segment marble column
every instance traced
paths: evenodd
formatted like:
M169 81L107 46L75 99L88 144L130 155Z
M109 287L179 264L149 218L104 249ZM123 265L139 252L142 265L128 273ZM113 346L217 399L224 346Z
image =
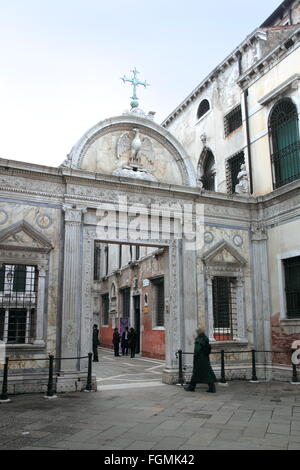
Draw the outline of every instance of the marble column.
M263 223L254 223L251 227L252 255L252 278L253 292L254 314L253 323L255 330L255 334L254 338L256 348L262 350L270 350L271 346L271 334L270 323L271 319L269 275L268 270L268 259L267 242L268 238L266 229Z
M66 205L63 208L65 215L65 234L64 257L63 291L62 314L62 330L61 353L61 357L78 357L80 354L80 326L82 286L82 216L84 209ZM60 368L64 371L74 371L79 369L79 361L73 360L63 360Z
M213 305L213 276L209 274L206 274L207 296L207 315L206 322L207 324L206 329L208 337L211 342L215 342L214 335L214 326Z
M44 321L45 313L44 315L45 299L45 291L46 277L47 267L39 265L38 268L38 286L37 293L38 297L37 300L36 323L36 338L34 344L43 346L45 345L44 330Z

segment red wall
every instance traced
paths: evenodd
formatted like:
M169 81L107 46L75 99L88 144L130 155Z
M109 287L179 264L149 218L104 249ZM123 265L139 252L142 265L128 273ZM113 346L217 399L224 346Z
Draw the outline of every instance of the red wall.
M272 317L271 321L272 335L272 349L275 351L282 351L286 350L291 351L291 347L292 343L296 340L300 340L300 333L291 334L286 332L284 326L280 322L280 314L278 313ZM273 353L273 362L279 364L286 364L291 365L291 354L289 353L287 354Z

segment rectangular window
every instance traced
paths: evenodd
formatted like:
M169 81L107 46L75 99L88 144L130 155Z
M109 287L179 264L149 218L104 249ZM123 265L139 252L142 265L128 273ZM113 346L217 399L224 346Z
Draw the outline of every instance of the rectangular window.
M235 193L235 188L239 181L237 177L239 172L240 172L241 166L241 165L245 163L244 157L244 153L245 152L241 151L227 160L226 163L226 173L227 187L227 191L230 195Z
M105 294L103 295L102 296L102 317L103 325L108 325L109 323L109 294Z
M122 246L120 243L119 248L119 269L123 268L122 267Z
M108 276L109 266L109 246L108 244L105 248L105 275Z
M155 326L158 327L164 327L164 303L165 305L164 298L164 279L165 278L161 277L159 278L151 280L154 287L154 296L155 320Z
M0 309L0 340L3 341L4 339L4 333L5 317L5 311L4 309Z
M224 117L224 122L225 136L226 136L230 135L233 131L239 128L242 124L242 115L241 106L239 105Z
M21 344L33 342L35 338L36 326L37 284L38 286L38 271L36 266L16 265L10 265L6 264L2 270L2 277L0 293L0 339L8 343L16 343Z
M214 336L217 341L233 340L237 333L237 319L236 296L236 290L235 286L236 282L235 278L225 277L214 277L212 286L213 290L213 306L214 328Z
M293 319L294 318L300 318L300 256L289 258L284 260L285 284L286 306L286 312L287 318Z
M5 277L5 266L0 266L0 292L3 292L4 291Z
M124 288L126 289L122 289L122 310L123 308L122 317L125 318L129 318L130 316L130 288Z
M136 260L139 260L140 256L140 246L138 245L136 245Z

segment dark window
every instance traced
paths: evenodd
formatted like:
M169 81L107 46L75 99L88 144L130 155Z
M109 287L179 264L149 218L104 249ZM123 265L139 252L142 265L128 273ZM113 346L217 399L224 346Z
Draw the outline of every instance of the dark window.
M236 334L237 325L236 306L236 302L235 279L228 277L214 277L212 286L213 290L213 306L214 328L214 336L216 340L232 340Z
M285 281L286 306L287 318L300 318L300 256L297 257L284 259Z
M4 332L5 316L5 311L4 309L0 309L0 340L3 341L4 336Z
M231 194L235 193L235 188L236 186L239 182L237 177L239 172L240 172L241 166L241 165L245 163L244 156L244 152L240 152L227 160L226 165L226 172L227 188L227 192Z
M197 119L199 119L203 116L208 112L210 108L209 101L206 99L204 99L200 104L198 108L197 115Z
M126 288L121 291L122 293L122 300L123 314L123 318L129 318L130 316L130 288Z
M108 244L105 248L105 273L106 277L108 275L109 265L109 247Z
M164 277L159 277L161 278L153 279L152 282L155 290L154 297L155 318L155 322L157 327L163 327L164 325Z
M99 244L95 243L94 248L94 280L100 280L100 264L101 248Z
M26 266L22 265L16 265L15 267L14 265L13 280L13 291L16 292L25 292L26 288Z
M0 291L0 333L4 341L10 343L28 343L34 341L36 328L36 312L37 294L38 272L36 266L14 265L5 265L2 271L2 288ZM8 313L5 318L5 311Z
M298 116L296 107L290 99L283 99L276 104L271 114L270 119L269 133L271 137L272 151L271 157L273 168L274 189L282 186L300 177L300 146L299 127Z
M224 117L225 136L227 136L237 129L242 125L242 117L241 106L238 106L228 114Z
M211 191L215 191L215 162L214 157L211 151L207 149L203 162L203 174L201 178L202 183L203 185L203 189Z
M1 266L0 269L0 292L3 292L4 291L5 277L5 266Z
M120 243L119 248L119 269L121 269L122 265L122 246Z
M130 258L130 262L132 262L133 259L132 246L131 244L129 247Z
M136 260L139 260L140 256L140 246L138 245L136 245Z
M7 343L14 343L21 344L25 343L27 326L26 323L27 312L26 309L18 309L9 311L8 332Z
M108 325L109 323L109 294L106 294L102 295L102 303L103 321L103 325Z

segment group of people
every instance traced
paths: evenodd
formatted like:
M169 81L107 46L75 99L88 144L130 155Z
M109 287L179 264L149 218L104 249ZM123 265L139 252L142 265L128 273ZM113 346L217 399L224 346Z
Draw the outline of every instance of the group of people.
M212 393L216 392L215 384L217 380L210 363L210 358L211 348L208 337L205 334L204 330L199 327L196 331L193 362L193 370L190 382L184 389L191 392L195 391L196 386L198 383L203 384L208 384L208 388L207 392ZM121 336L118 329L119 328L114 328L113 336L112 340L114 348L114 356L119 358L120 342L122 354L127 356L129 349L131 358L135 357L136 343L136 332L132 326L129 331L127 326ZM98 351L97 349L100 344L99 337L99 331L97 325L94 325L93 332L93 346L94 362L98 362Z
M114 354L115 358L120 356L119 352L120 344L121 342L121 347L122 355L128 355L128 351L130 350L130 354L131 358L135 357L136 343L136 333L133 327L130 328L130 330L126 327L121 336L118 329L119 328L114 328L114 331L112 340L114 348Z

